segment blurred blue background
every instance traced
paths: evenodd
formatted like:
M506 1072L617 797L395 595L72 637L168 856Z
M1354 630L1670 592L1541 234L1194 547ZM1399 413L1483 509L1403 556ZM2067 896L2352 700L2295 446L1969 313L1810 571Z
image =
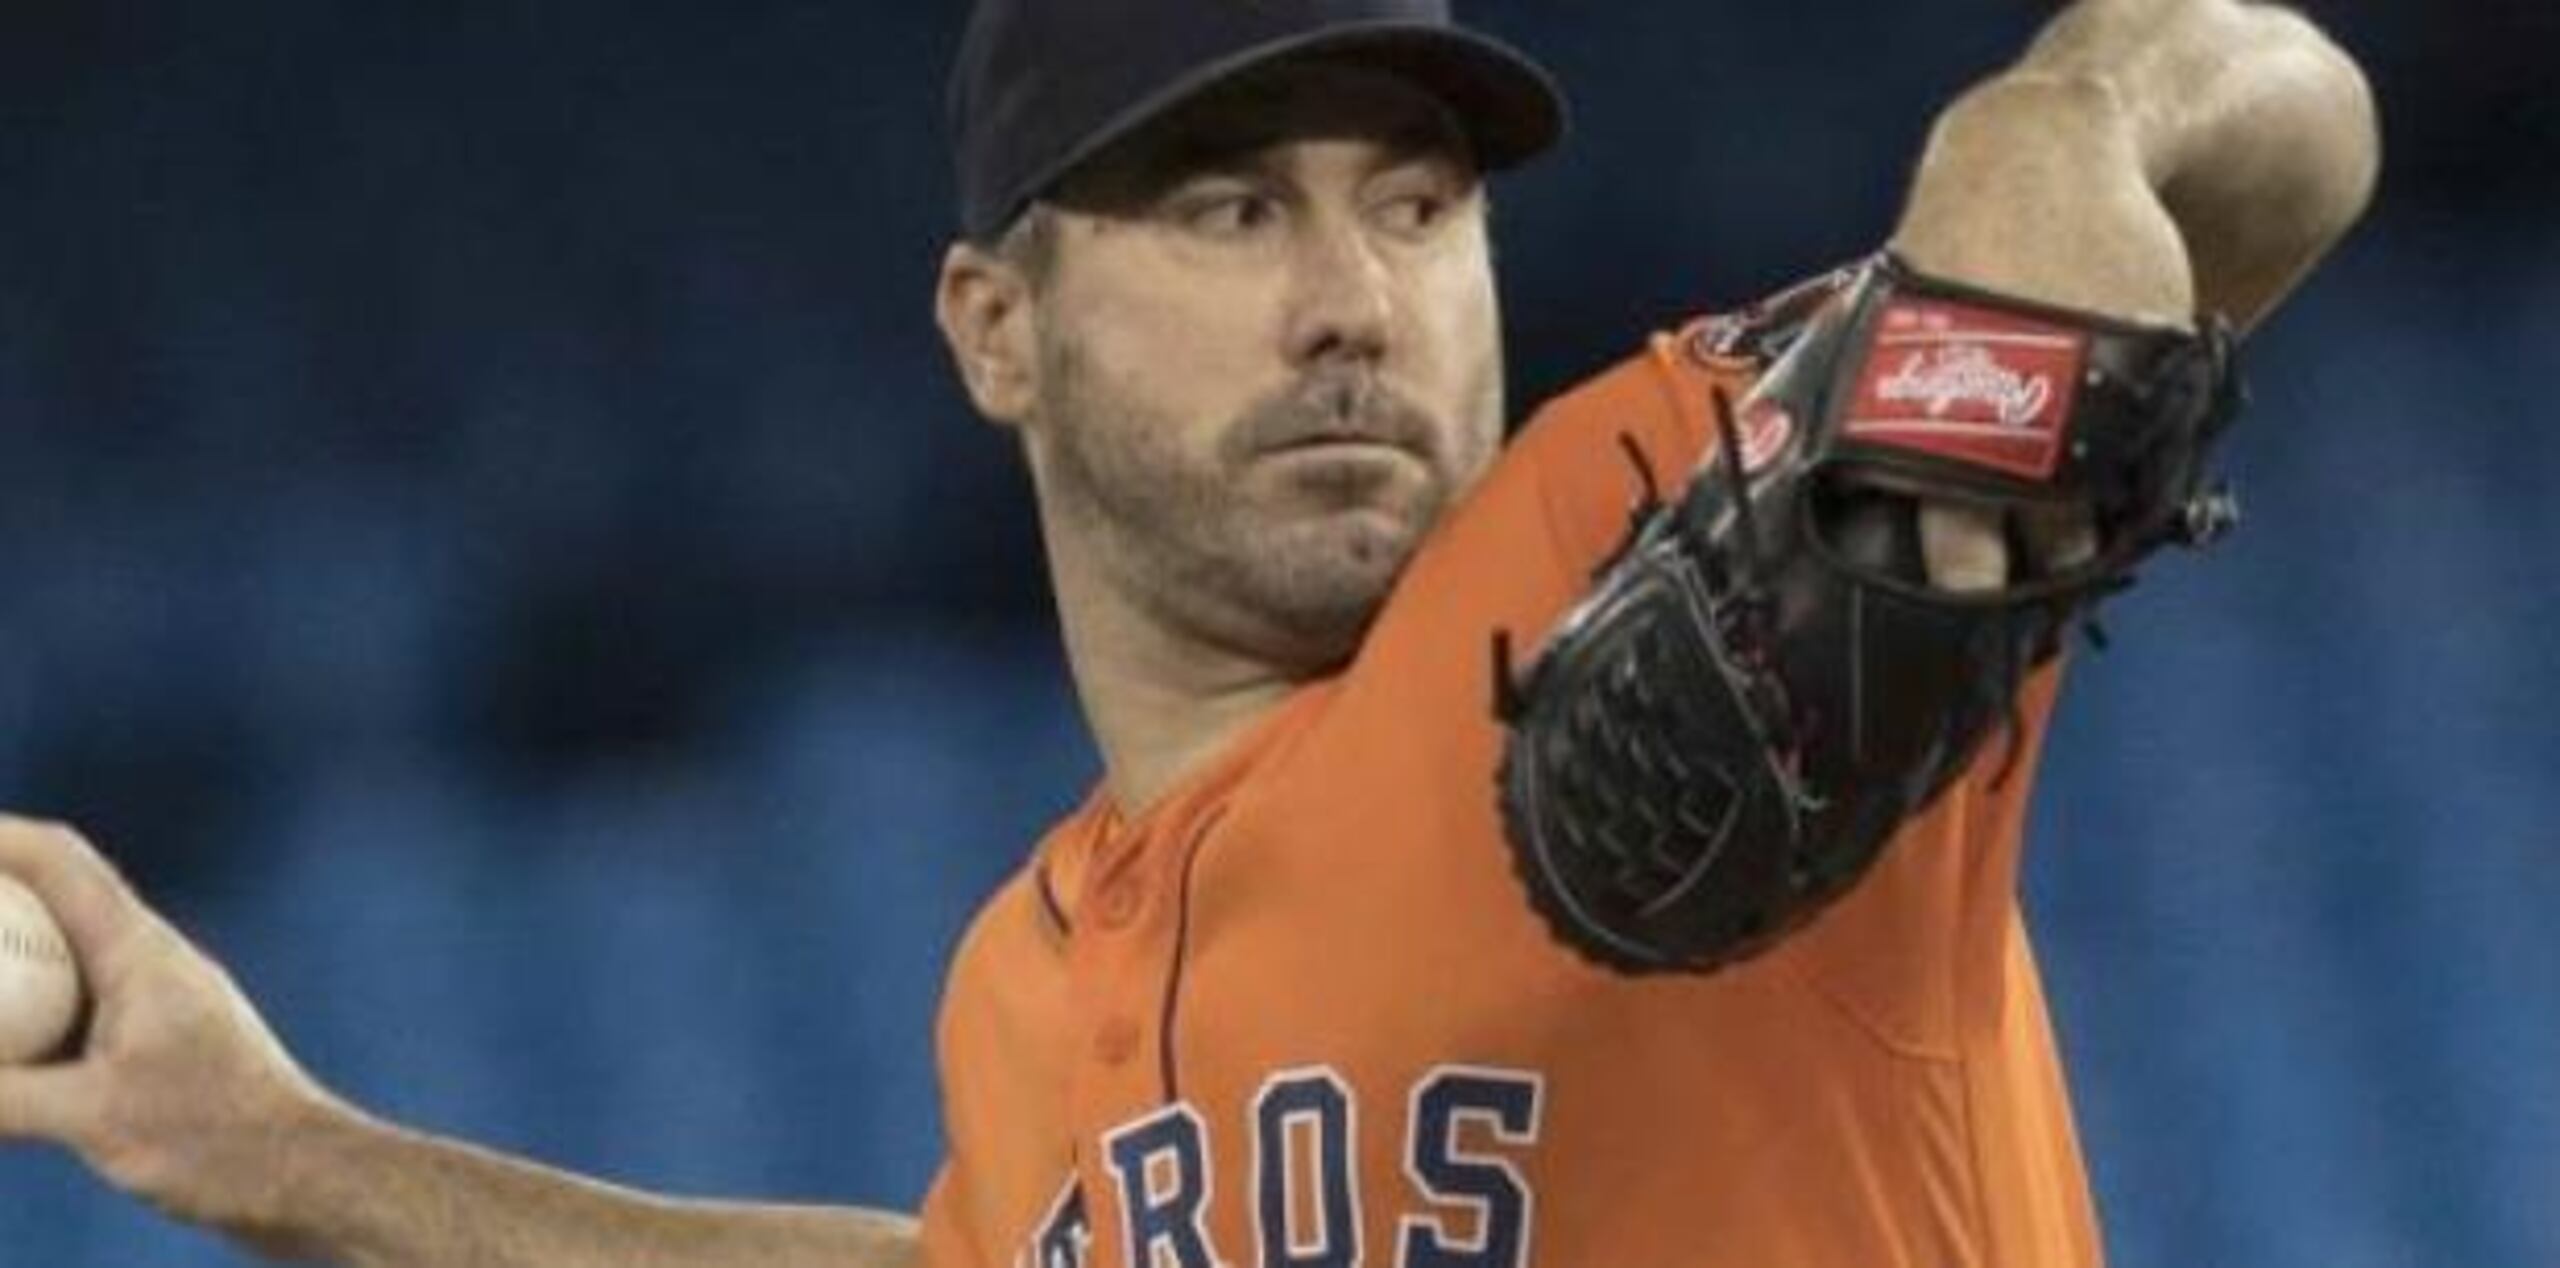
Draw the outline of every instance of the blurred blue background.
M961 6L770 0L687 5L9 0L0 30L0 802L82 822L235 971L320 1076L390 1116L652 1188L912 1206L937 1155L928 1032L942 962L966 915L1094 773L1058 656L1022 477L1003 437L969 418L926 320L927 289L950 217L937 92ZM2041 797L2030 893L2114 1258L2123 1265L2560 1265L2560 675L2555 354L2560 354L2560 9L2315 3L2381 83L2394 165L2374 223L2257 342L2258 411L2233 448L2255 518L2209 565L2173 559L2113 615L2117 649L2079 669ZM1472 11L1548 57L1578 94L1581 135L1567 154L1506 187L1502 219L1519 399L1553 391L1689 312L1734 303L1865 249L1884 233L1932 104L2021 45L2037 9L2016 1L1511 4ZM0 1149L0 1265L125 1268L245 1262L101 1189L57 1154Z

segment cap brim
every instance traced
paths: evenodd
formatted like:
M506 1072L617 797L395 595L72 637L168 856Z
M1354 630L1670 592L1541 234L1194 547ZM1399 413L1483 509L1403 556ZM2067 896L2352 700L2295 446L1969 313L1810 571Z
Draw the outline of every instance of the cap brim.
M1448 103L1472 141L1479 164L1489 172L1512 168L1556 146L1568 128L1568 112L1561 89L1545 69L1522 52L1492 37L1447 27L1382 24L1344 27L1267 50L1249 65L1303 56L1329 58L1376 66L1416 83Z
M1240 74L1302 57L1374 66L1413 83L1446 103L1470 141L1478 167L1489 172L1511 169L1557 145L1570 126L1565 98L1554 77L1524 53L1490 36L1430 23L1385 21L1345 24L1257 45L1200 65L1129 106L1027 182L1010 203L1014 214L1088 159L1190 99ZM1002 226L981 226L990 233Z

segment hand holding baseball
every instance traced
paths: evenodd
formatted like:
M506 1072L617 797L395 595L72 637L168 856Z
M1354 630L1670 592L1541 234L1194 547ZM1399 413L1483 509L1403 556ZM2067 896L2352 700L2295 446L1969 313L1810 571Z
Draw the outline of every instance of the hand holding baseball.
M282 1154L303 1131L346 1111L296 1065L225 971L140 900L111 865L77 833L62 826L0 816L0 1001L0 1139L46 1139L70 1148L107 1181L183 1219L254 1239L273 1220L288 1167ZM89 1019L75 1049L62 1052L86 988Z

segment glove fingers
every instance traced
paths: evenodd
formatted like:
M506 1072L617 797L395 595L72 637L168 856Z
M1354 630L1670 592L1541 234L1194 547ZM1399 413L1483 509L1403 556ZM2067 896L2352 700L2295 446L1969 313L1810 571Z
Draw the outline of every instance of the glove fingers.
M1939 589L1958 594L1995 592L2007 585L2010 573L2009 551L2004 530L2004 514L2000 508L1949 503L1925 503L1918 509L1922 553L1929 583Z

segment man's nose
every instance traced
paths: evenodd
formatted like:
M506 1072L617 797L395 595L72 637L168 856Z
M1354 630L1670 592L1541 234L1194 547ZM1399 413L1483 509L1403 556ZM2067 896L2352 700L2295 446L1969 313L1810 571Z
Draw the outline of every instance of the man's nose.
M1393 270L1371 234L1348 216L1317 217L1301 229L1287 336L1292 361L1303 366L1340 360L1374 362L1383 359L1389 349L1396 304Z

